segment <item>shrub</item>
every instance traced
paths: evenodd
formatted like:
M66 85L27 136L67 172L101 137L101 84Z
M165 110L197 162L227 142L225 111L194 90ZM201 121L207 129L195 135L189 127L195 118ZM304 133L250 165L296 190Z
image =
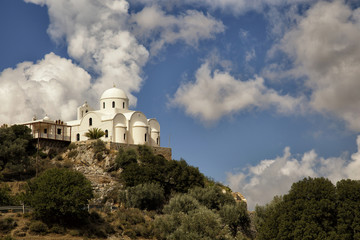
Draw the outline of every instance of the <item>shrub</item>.
M35 221L30 224L29 229L31 233L36 234L44 235L48 232L48 228L46 224L41 221Z
M141 209L145 210L156 210L160 208L163 204L165 200L163 188L158 184L152 183L146 183L144 184L140 184L134 187L128 188L127 190L126 203L128 207L132 207Z
M9 232L17 226L17 224L15 220L13 218L9 217L10 218L1 219L0 222L0 232L7 233Z
M97 139L96 141L92 143L92 145L94 153L95 154L106 151L107 150L105 144L101 139Z
M67 169L58 169L54 168L46 171L29 183L29 187L26 194L28 204L34 208L35 216L40 218L48 222L72 223L76 223L88 215L86 208L87 203L93 196L91 184L89 180L88 180L79 172Z
M219 215L207 208L203 207L197 209L186 214L182 213L183 212L177 213L167 214L156 218L154 224L154 232L155 236L159 239L176 239L183 240L192 239L196 240L205 239L230 239L230 233L227 228L223 228L220 219Z
M74 149L75 150L71 150L68 154L68 157L71 158L73 158L77 156L78 155L78 151Z
M247 212L247 208L246 203L240 202L242 203L231 204L227 204L221 207L219 214L222 220L222 222L228 226L231 232L234 237L236 236L239 229L242 229L243 231L247 231L249 227L250 220L249 216Z
M70 143L67 148L67 149L71 151L72 150L76 149L77 147L75 143Z
M55 224L50 228L49 232L59 234L63 234L67 231L66 230L63 226L56 224Z
M163 212L167 214L183 212L183 213L187 213L194 210L199 208L200 206L199 202L194 198L191 196L187 194L178 194L171 198L168 204L164 206L163 211Z
M224 193L222 189L215 185L214 186L206 187L207 188L196 187L192 189L189 190L189 195L193 197L199 201L199 203L205 206L210 209L212 209L219 210L222 205L229 204L235 204L235 201L232 195L228 192Z
M11 205L13 203L13 199L10 194L10 188L6 185L2 185L0 188L0 206Z

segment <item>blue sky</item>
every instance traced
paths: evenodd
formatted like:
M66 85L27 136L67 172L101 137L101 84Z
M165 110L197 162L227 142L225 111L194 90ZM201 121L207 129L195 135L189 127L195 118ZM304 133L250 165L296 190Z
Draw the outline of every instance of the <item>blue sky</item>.
M242 192L248 200L249 208L268 202L274 195L286 193L293 182L308 176L325 176L334 182L343 178L357 178L360 167L357 138L360 127L360 42L360 5L357 1L263 0L256 1L206 0L201 1L129 0L86 1L72 0L55 1L45 0L2 0L0 4L0 102L0 123L14 123L28 120L35 114L40 117L47 114L54 119L73 120L76 116L75 109L86 100L97 109L99 95L114 83L128 93L133 109L142 111L149 117L157 118L161 126L161 146L172 147L174 159L184 158L190 165L197 166L206 175L230 186L233 190Z

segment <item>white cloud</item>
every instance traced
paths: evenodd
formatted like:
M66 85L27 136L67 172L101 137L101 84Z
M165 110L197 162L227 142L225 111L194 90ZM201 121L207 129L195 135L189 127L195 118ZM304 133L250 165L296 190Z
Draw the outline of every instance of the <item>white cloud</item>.
M188 10L184 13L177 16L168 15L157 6L153 5L154 6L146 7L141 11L132 15L131 20L132 22L136 23L135 28L135 32L138 37L150 40L151 52L152 54L156 54L165 45L174 43L178 41L182 41L191 46L196 47L200 40L214 38L215 34L223 32L225 28L221 21L219 21L207 14L207 15L195 10Z
M88 70L95 71L99 77L95 79L92 87L98 95L113 85L113 83L125 90L129 95L130 101L132 105L136 105L136 98L130 93L139 91L143 80L142 75L142 68L146 63L148 59L148 52L145 47L141 45L130 31L128 21L129 17L128 8L128 2L124 0L106 0L102 1L90 0L66 0L62 1L40 0L26 0L24 1L47 6L50 19L50 24L48 30L49 35L57 42L66 41L69 56L78 61L81 66Z
M360 88L360 83L359 79L360 73L360 16L360 9L352 10L341 1L326 2L324 1L317 4L309 10L296 27L287 32L279 45L274 49L282 50L293 60L295 67L285 72L285 76L298 77L306 77L305 86L311 90L311 105L316 111L331 113L346 121L350 129L358 131L360 128L360 96L358 92ZM274 70L280 66L272 66ZM274 72L269 71L274 76Z
M233 77L228 71L212 70L208 60L196 71L195 82L189 82L181 84L170 103L171 106L178 106L184 108L186 113L191 116L196 117L208 123L215 122L225 115L229 115L252 108L257 108L261 109L268 108L272 106L280 113L292 113L301 110L302 98L294 98L288 95L279 95L275 90L268 88L264 85L264 81L260 76L246 81L242 81Z
M253 1L245 0L204 0L200 1L196 0L175 0L171 1L165 0L130 0L130 2L135 3L139 3L149 5L157 4L165 7L171 9L174 7L183 5L200 6L209 8L213 10L219 9L225 12L228 12L232 14L242 14L253 10L257 11L261 11L268 7L275 7L303 3L311 3L317 0L251 0Z
M262 160L258 165L245 168L241 171L236 173L228 173L227 180L232 190L241 192L247 199L249 209L254 209L256 204L263 205L272 200L275 195L281 195L285 194L289 191L292 184L306 177L325 177L330 179L334 184L341 179L360 179L359 175L360 169L360 135L357 138L358 151L352 155L350 160L345 153L343 156L328 158L319 157L314 150L305 153L301 156L295 157L291 155L289 146L284 149L284 154L274 159Z
M0 115L0 120L7 124L32 120L31 119L35 113L38 117L43 117L47 114L54 119L70 120L76 116L75 110L87 97L91 97L90 86L90 75L81 68L73 64L71 60L64 59L50 52L41 60L36 63L28 62L19 63L15 69L9 68L0 73L0 101L2 104ZM73 108L73 112L68 110Z

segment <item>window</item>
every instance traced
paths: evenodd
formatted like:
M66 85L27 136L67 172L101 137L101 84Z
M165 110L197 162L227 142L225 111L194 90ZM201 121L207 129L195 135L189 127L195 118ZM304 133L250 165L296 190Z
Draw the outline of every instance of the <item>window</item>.
M123 110L125 107L125 102L123 102Z
M79 132L76 136L76 141L80 141L80 135Z
M115 102L113 100L112 104L112 108L115 108Z
M108 138L108 130L105 130L105 138Z
M88 113L88 110L84 111L87 113Z
M44 134L47 134L47 128L44 128Z
M124 140L126 140L126 134L124 132Z
M159 137L157 137L156 144L159 145Z
M105 102L103 102L103 109L105 109Z
M147 140L147 134L145 132L145 143Z
M89 126L92 126L92 118L89 118Z
M61 135L59 134L61 134L61 129L59 127L57 130L57 134Z

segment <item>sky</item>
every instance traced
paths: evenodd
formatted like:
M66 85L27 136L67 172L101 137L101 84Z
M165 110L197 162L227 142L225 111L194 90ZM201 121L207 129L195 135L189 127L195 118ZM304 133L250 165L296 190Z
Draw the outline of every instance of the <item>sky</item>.
M356 0L255 0L172 0L0 0L0 124L10 124L29 121L34 115L67 121L76 119L76 108L86 101L95 108L103 91L115 85L128 93L132 109L144 112L147 117L158 119L161 127L161 147L171 147L174 160L184 159L191 165L198 167L205 175L242 193L247 198L249 210L257 204L262 205L272 200L273 196L287 193L292 183L307 177L327 177L334 183L343 178L359 179L360 167L360 66L360 2Z

